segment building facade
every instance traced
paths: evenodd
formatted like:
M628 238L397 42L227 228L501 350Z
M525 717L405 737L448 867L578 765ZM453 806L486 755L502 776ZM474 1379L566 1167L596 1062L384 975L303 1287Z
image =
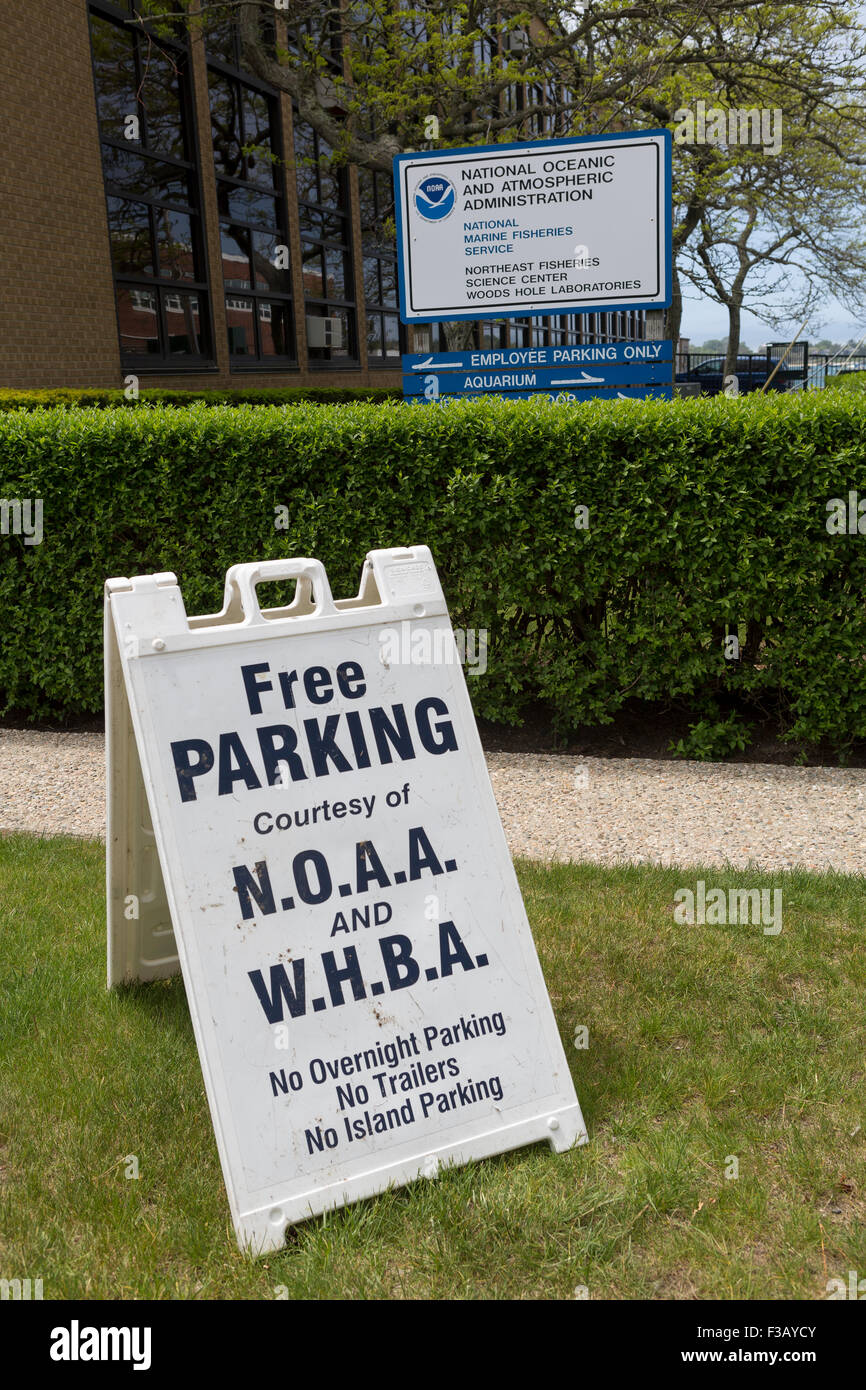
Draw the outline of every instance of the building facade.
M140 7L132 0L43 0L38 8L8 5L0 11L0 137L2 144L0 227L0 387L119 387L132 374L145 386L197 388L259 386L400 387L400 352L439 350L447 346L439 325L404 326L399 321L395 246L381 231L394 206L390 177L370 170L332 167L327 146L293 108L291 100L243 69L236 35L229 22L153 35L131 20ZM535 346L645 336L642 312L483 321L474 328L478 347ZM291 40L277 15L275 35L283 45Z

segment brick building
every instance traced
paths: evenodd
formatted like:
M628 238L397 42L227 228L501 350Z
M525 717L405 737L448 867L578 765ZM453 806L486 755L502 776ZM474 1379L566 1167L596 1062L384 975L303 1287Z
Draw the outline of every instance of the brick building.
M445 347L439 326L399 324L395 249L380 230L392 207L391 180L378 172L330 167L322 140L294 111L291 100L242 69L236 36L228 23L157 39L129 21L142 6L126 0L44 0L38 7L7 4L0 11L0 248L0 386L118 387L131 372L151 386L400 386L400 353ZM475 327L480 346L530 346L644 336L644 316L637 312L486 321Z

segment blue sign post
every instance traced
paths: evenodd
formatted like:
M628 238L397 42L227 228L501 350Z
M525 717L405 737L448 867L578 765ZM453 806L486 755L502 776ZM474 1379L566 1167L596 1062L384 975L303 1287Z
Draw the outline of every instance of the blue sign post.
M548 347L529 349L475 350L451 353L403 355L403 398L412 403L494 394L511 399L526 399L538 394L576 402L594 398L614 399L633 397L672 399L673 343L669 340Z
M394 161L400 315L405 324L663 308L672 302L672 253L671 132L662 129L401 154ZM563 346L404 356L404 400L415 403L496 393L515 400L539 393L564 400L642 396L670 399L673 395L673 344L669 341Z

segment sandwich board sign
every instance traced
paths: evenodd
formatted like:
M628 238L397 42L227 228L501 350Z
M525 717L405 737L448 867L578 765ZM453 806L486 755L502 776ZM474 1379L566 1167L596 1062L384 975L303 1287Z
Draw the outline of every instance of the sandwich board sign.
M404 323L666 307L672 294L671 225L671 131L654 130L402 154L394 157L400 311Z
M557 1152L586 1141L586 1133L497 811L441 586L427 546L369 552L357 597L334 601L322 564L306 558L235 565L228 571L221 613L188 618L176 577L167 573L107 581L105 603L108 806L108 986L182 972L238 1243L256 1254L282 1246L287 1225L456 1164L546 1139ZM259 607L258 583L295 579L294 600L280 609Z

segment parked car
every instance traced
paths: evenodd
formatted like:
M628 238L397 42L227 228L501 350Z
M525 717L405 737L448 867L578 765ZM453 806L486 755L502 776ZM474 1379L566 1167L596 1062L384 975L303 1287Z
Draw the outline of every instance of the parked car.
M777 359L769 359L763 355L754 354L737 358L734 374L737 378L738 394L746 394L762 388L776 365ZM688 371L676 375L676 383L698 383L702 394L715 395L723 391L725 357L720 356L710 358L698 363ZM802 372L798 370L788 370L782 366L775 375L767 389L783 391L790 389L792 382L801 379Z

